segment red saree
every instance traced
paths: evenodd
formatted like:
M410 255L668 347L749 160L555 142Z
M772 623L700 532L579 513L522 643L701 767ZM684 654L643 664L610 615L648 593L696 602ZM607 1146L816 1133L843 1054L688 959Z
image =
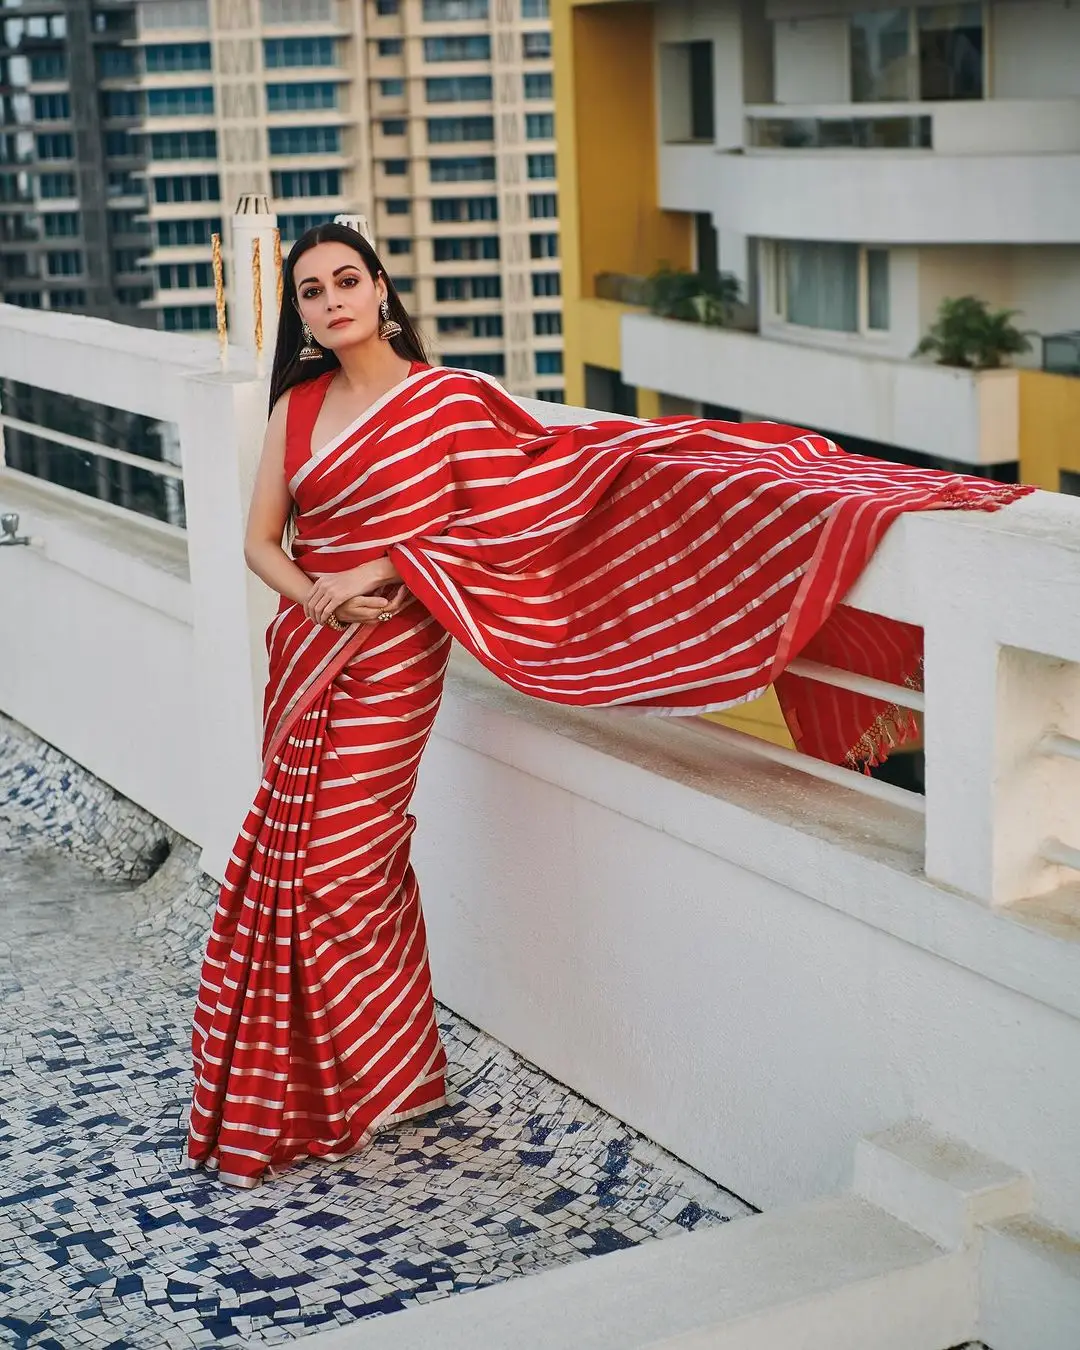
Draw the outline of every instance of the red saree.
M799 654L895 683L918 681L920 634L915 629L845 609L840 603L889 524L904 510L951 506L993 509L1026 490L848 456L824 438L774 424L617 420L546 430L485 377L450 369L415 368L409 377L330 443L308 453L326 378L295 387L291 396L286 469L299 515L293 556L311 574L347 569L389 552L414 598L391 622L337 632L309 623L298 606L283 600L269 630L264 776L230 863L206 951L193 1034L195 1081L189 1137L189 1160L218 1166L222 1179L244 1186L306 1154L337 1160L362 1147L375 1131L443 1103L445 1059L435 1021L423 919L408 850L414 821L407 808L440 698L451 634L505 681L528 694L566 704L627 705L676 715L729 707L775 685L794 737L804 751L841 762L872 762L907 733L904 718L873 700L784 675Z

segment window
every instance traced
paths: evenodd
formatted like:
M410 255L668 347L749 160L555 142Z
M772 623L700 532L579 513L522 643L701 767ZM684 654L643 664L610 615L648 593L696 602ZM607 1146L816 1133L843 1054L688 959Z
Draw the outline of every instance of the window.
M278 226L283 240L294 241L309 230L319 225L326 223L326 216L322 214L295 213L297 214L286 214L278 216Z
M53 51L30 55L30 77L32 81L45 81L65 79L67 75L67 67L66 54L61 51Z
M562 316L560 312L550 312L544 311L533 313L533 330L535 336L551 336L562 335Z
M113 210L108 213L109 230L116 235L144 235L149 237L149 223L139 219L139 213L131 210Z
M80 229L80 215L76 212L67 212L63 213L44 213L41 217L46 237L78 236Z
M529 179L547 179L556 177L556 156L552 153L542 153L540 154L528 154L527 159L527 174Z
M487 20L489 16L489 0L423 0L423 18L425 22L478 20Z
M529 197L529 214L531 219L552 219L558 217L558 204L557 193L531 193Z
M135 91L126 91L109 90L101 92L100 105L103 118L134 118L140 116L139 94Z
M153 180L154 200L159 203L193 202L200 201L216 201L220 199L220 182L217 174L160 177Z
M270 156L339 153L341 148L341 133L339 127L314 125L294 127L274 127L269 129L268 138Z
M435 301L465 301L477 299L501 299L501 278L497 276L455 277L437 278L435 284Z
M423 39L423 59L428 62L485 60L491 60L491 40L489 35L479 35L435 37Z
M385 202L386 213L390 215L406 215L410 213L411 207L411 202L407 199L387 199Z
M524 78L524 97L529 100L553 99L553 75L549 72L542 73L525 73Z
M474 181L494 181L496 176L495 160L494 156L466 156L466 157L432 158L429 162L430 181L434 183Z
M140 263L144 254L142 250L136 249L121 249L113 251L113 270L118 273L130 273L140 271Z
M404 159L390 159L382 161L382 166L381 166L384 174L388 176L405 176L408 171L408 161Z
M39 176L38 185L39 196L43 199L72 198L77 196L74 175L67 173L43 173Z
M336 196L341 194L341 175L339 170L333 169L324 170L288 171L271 172L272 196L279 198Z
M532 275L532 293L534 297L542 297L557 296L561 294L561 281L559 272L537 272Z
M189 71L209 71L212 67L210 42L191 42L189 43L153 44L144 47L144 68L147 73L163 73Z
M497 260L500 255L499 240L498 236L481 236L438 239L433 240L433 256L435 262L458 261Z
M142 302L151 298L151 291L140 287L130 286L120 286L115 289L118 302L122 305L137 306Z
M525 124L526 138L530 140L550 140L555 138L554 113L527 113L525 117Z
M503 319L501 315L481 315L477 316L452 316L440 317L436 320L437 332L443 336L466 336L474 338L502 338L504 333Z
M151 160L160 161L183 159L216 159L217 153L216 132L211 130L198 131L159 133L153 133L149 138L149 156Z
M386 17L398 15L400 6L399 0L376 0L376 13L381 17Z
M50 309L55 310L73 309L86 305L86 293L84 289L55 289L50 292Z
M42 309L42 298L40 292L20 292L4 291L4 302L21 307L36 309Z
M505 356L500 353L457 355L446 353L442 357L442 362L444 366L474 370L497 377L505 375Z
M378 82L379 91L381 96L389 98L404 96L405 92L405 82L401 79L385 79Z
M414 280L410 277L400 277L395 279L393 283L397 291L401 294L411 293L414 289Z
M266 89L267 112L279 112L335 109L338 104L338 86L332 83L299 82L280 84L267 84Z
M214 96L212 87L202 87L150 89L146 91L146 110L148 116L187 116L210 115L214 112Z
M104 138L104 146L106 155L111 158L119 158L135 156L139 153L137 142L127 130L107 131Z
M67 93L56 93L52 94L35 95L33 99L33 116L36 121L48 121L67 120L71 117L70 98Z
M386 241L387 245L387 250L390 255L400 255L412 253L412 241L410 238L398 237L396 238L391 238Z
M195 305L193 306L166 306L161 310L163 327L167 331L213 331L216 327L216 308L212 305Z
M44 160L69 159L74 158L74 141L72 135L67 133L46 133L36 137L37 157Z
M555 233L534 233L529 236L531 258L535 259L550 258L557 258L559 254L559 236Z
M524 59L551 59L551 34L547 32L530 32L522 35L522 52Z
M425 98L430 103L459 101L472 102L491 102L493 95L493 84L490 76L456 76L426 79L425 84Z
M219 218L203 218L156 221L157 241L159 247L175 247L208 246L211 242L212 233L221 233L222 223Z
M210 287L214 285L212 264L207 262L181 263L160 265L156 268L158 284L161 289L188 289L202 287Z
M789 324L831 332L850 333L887 331L889 323L889 259L887 250L861 248L855 244L824 242L786 242L775 246L776 269L774 274L772 299L775 312Z
M565 391L562 387L557 389L537 390L535 396L537 400L560 404L565 403Z
M106 178L106 193L109 198L124 197L136 198L142 201L146 201L146 189L142 181L134 174L128 171L107 171Z
M407 134L407 128L408 124L406 119L385 119L380 123L381 131L384 136L402 136Z
M538 19L548 19L550 15L550 0L521 0L521 16L523 20Z
M450 117L428 118L427 123L427 134L429 143L440 143L494 140L494 119L490 116L477 116L473 117Z
M850 23L851 81L853 102L905 101L910 100L935 101L983 98L984 89L985 40L982 3L897 7L852 15Z
M264 63L267 68L286 68L332 66L336 64L336 45L333 38L324 36L311 37L269 38L263 40Z
M534 366L535 372L538 376L549 375L557 375L563 373L563 357L561 352L547 352L542 351L534 353Z
M382 38L377 40L377 54L381 57L389 57L401 55L404 49L404 43L402 38Z
M80 275L83 270L83 255L81 250L65 250L61 251L49 251L46 255L47 269L49 276L70 275Z
M431 200L431 218L434 223L488 221L498 221L498 203L496 197L487 197L453 198L436 198Z
M135 50L131 48L99 47L96 53L96 65L98 77L106 79L130 76L136 74Z

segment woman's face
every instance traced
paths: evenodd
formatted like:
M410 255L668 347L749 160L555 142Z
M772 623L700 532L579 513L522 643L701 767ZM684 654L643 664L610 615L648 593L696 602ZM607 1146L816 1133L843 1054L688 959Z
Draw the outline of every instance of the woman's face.
M385 283L373 281L362 257L357 251L343 243L332 241L318 244L301 255L294 266L295 296L300 316L307 323L319 345L335 351L372 339L377 333L380 319L379 308L386 294Z

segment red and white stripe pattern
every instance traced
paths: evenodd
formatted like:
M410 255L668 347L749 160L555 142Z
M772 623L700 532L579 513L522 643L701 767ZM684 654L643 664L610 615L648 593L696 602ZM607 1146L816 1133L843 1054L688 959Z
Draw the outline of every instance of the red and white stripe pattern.
M324 448L290 458L290 488L300 512L294 557L311 574L349 568L388 551L416 599L390 623L336 633L310 623L298 607L283 601L269 634L265 775L231 861L208 946L194 1028L195 1084L189 1150L193 1162L214 1162L225 1178L243 1186L305 1154L337 1159L362 1146L374 1130L443 1101L445 1061L435 1025L422 915L409 857L409 799L440 696L451 633L509 685L546 700L684 714L732 706L776 685L798 745L829 760L873 759L883 750L885 709L876 701L783 674L798 654L897 684L918 679L920 632L840 605L890 522L905 510L953 506L993 509L1025 490L845 455L825 438L774 424L620 420L545 430L488 379L464 371L419 370ZM291 391L307 441L326 382L314 381Z

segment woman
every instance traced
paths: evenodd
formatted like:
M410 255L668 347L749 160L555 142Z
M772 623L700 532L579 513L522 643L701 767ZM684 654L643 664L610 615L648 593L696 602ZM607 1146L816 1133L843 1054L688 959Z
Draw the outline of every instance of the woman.
M192 1164L213 1163L223 1180L243 1187L307 1154L336 1160L362 1147L376 1130L442 1105L446 1059L437 1033L418 889L409 861L410 797L439 700L452 635L513 687L551 701L687 713L732 706L775 684L799 747L837 762L873 763L911 730L895 707L783 674L797 654L895 683L918 678L920 633L839 605L889 523L903 510L964 504L992 510L1019 489L843 455L829 440L776 425L628 419L546 430L491 381L471 372L433 367L371 246L350 228L326 224L306 233L289 253L271 389L271 412L249 517L247 563L282 599L269 631L263 780L232 857L208 944L194 1026L195 1087L188 1148ZM290 520L296 531L288 554L280 543Z

